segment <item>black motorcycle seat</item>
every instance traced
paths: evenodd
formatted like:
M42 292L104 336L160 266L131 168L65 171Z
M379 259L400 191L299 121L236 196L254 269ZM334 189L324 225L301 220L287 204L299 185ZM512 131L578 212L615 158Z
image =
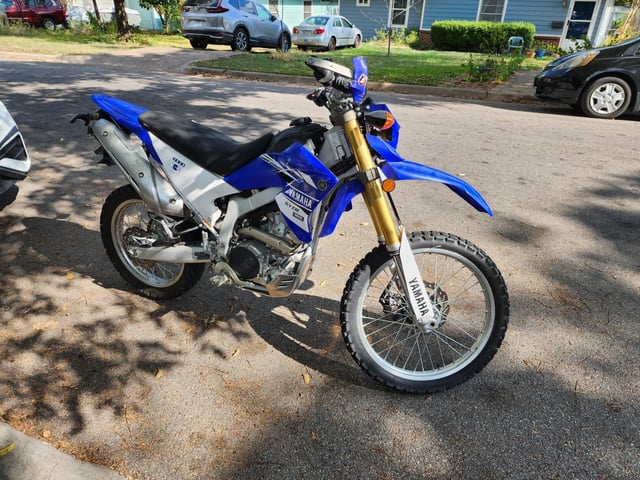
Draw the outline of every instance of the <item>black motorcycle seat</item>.
M265 152L273 137L272 132L248 143L240 143L228 136L216 130L168 113L153 111L148 111L140 115L139 120L141 125L171 147L205 169L221 176L225 176L243 166Z

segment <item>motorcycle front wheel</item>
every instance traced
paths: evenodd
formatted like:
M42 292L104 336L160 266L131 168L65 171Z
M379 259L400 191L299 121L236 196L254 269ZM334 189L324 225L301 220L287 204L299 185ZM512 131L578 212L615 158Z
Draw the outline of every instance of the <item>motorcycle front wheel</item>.
M143 202L130 184L114 190L107 198L102 208L100 220L100 227L103 244L109 258L119 274L143 296L154 299L166 299L178 297L192 288L199 280L205 268L204 264L197 263L193 264L173 263L160 262L138 259L129 255L127 243L130 235L142 235L152 232L154 225Z
M409 237L410 244L431 301L442 320L437 328L423 328L413 320L393 259L383 246L378 247L364 257L349 278L341 300L341 328L346 345L357 364L368 374L385 385L400 391L416 393L433 393L451 388L467 380L484 368L497 351L504 337L508 323L509 303L507 289L501 274L492 260L481 250L468 241L454 235L440 232L414 232Z

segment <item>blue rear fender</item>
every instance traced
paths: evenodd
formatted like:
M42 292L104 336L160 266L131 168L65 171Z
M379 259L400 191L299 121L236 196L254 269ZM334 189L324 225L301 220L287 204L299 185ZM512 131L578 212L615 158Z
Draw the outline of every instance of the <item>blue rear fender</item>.
M147 108L133 104L117 98L102 94L91 94L92 100L118 124L138 136L148 148L155 160L162 163L154 148L148 131L139 123L139 116L149 110Z
M466 182L455 176L443 171L430 167L406 160L399 155L396 150L377 136L367 135L368 144L387 162L382 165L381 169L386 176L395 180L421 180L432 181L444 184L477 210L493 217L493 212L483 197L476 189Z
M138 119L140 115L149 109L136 105L117 98L108 96L103 94L94 94L90 97L99 107L107 113L119 124L125 127L137 135L141 136L147 133L140 124Z

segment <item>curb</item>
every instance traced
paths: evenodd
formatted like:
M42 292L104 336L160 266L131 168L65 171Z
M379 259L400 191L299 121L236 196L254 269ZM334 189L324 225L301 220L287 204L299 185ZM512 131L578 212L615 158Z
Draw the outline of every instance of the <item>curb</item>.
M415 85L373 82L368 82L367 87L372 91L406 94L413 95L434 96L472 100L480 100L492 102L521 103L529 103L538 101L534 95L519 92L497 91L495 89L480 88L421 86ZM216 69L186 65L182 72L186 74L226 78L232 78L255 81L288 83L299 85L308 85L312 77L296 75L287 75L241 71L224 69Z
M121 475L103 466L83 461L60 451L47 443L28 436L14 429L7 424L0 422L0 477L4 480L46 479L55 480L126 480Z

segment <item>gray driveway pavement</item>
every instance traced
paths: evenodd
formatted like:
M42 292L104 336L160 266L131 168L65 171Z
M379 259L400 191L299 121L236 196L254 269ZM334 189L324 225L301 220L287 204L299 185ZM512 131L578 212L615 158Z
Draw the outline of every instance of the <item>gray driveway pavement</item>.
M97 220L104 197L124 181L117 170L95 164L94 145L81 126L67 124L72 114L93 108L87 95L98 90L219 127L240 139L286 126L293 116L323 117L324 113L303 98L309 87L186 76L173 69L166 73L86 59L85 63L26 62L4 59L0 61L1 99L13 113L29 142L35 166L14 202L0 210L0 268L0 414L3 422L80 459L105 466L129 479L281 478L635 479L640 468L640 332L638 328L640 297L638 230L640 223L640 169L637 157L637 116L608 122L585 118L560 107L470 102L434 97L381 93L375 97L390 104L402 126L400 153L463 177L484 194L497 215L483 218L444 188L422 184L402 185L396 198L408 228L451 231L481 245L501 267L511 293L512 315L505 343L489 366L474 379L448 392L431 396L400 395L378 386L354 365L340 339L337 314L342 287L355 264L375 243L363 206L357 202L332 236L323 242L309 288L286 299L261 298L233 288L212 289L205 279L185 297L169 302L153 302L132 294L110 265L100 243ZM11 451L0 458L0 469L11 460Z

